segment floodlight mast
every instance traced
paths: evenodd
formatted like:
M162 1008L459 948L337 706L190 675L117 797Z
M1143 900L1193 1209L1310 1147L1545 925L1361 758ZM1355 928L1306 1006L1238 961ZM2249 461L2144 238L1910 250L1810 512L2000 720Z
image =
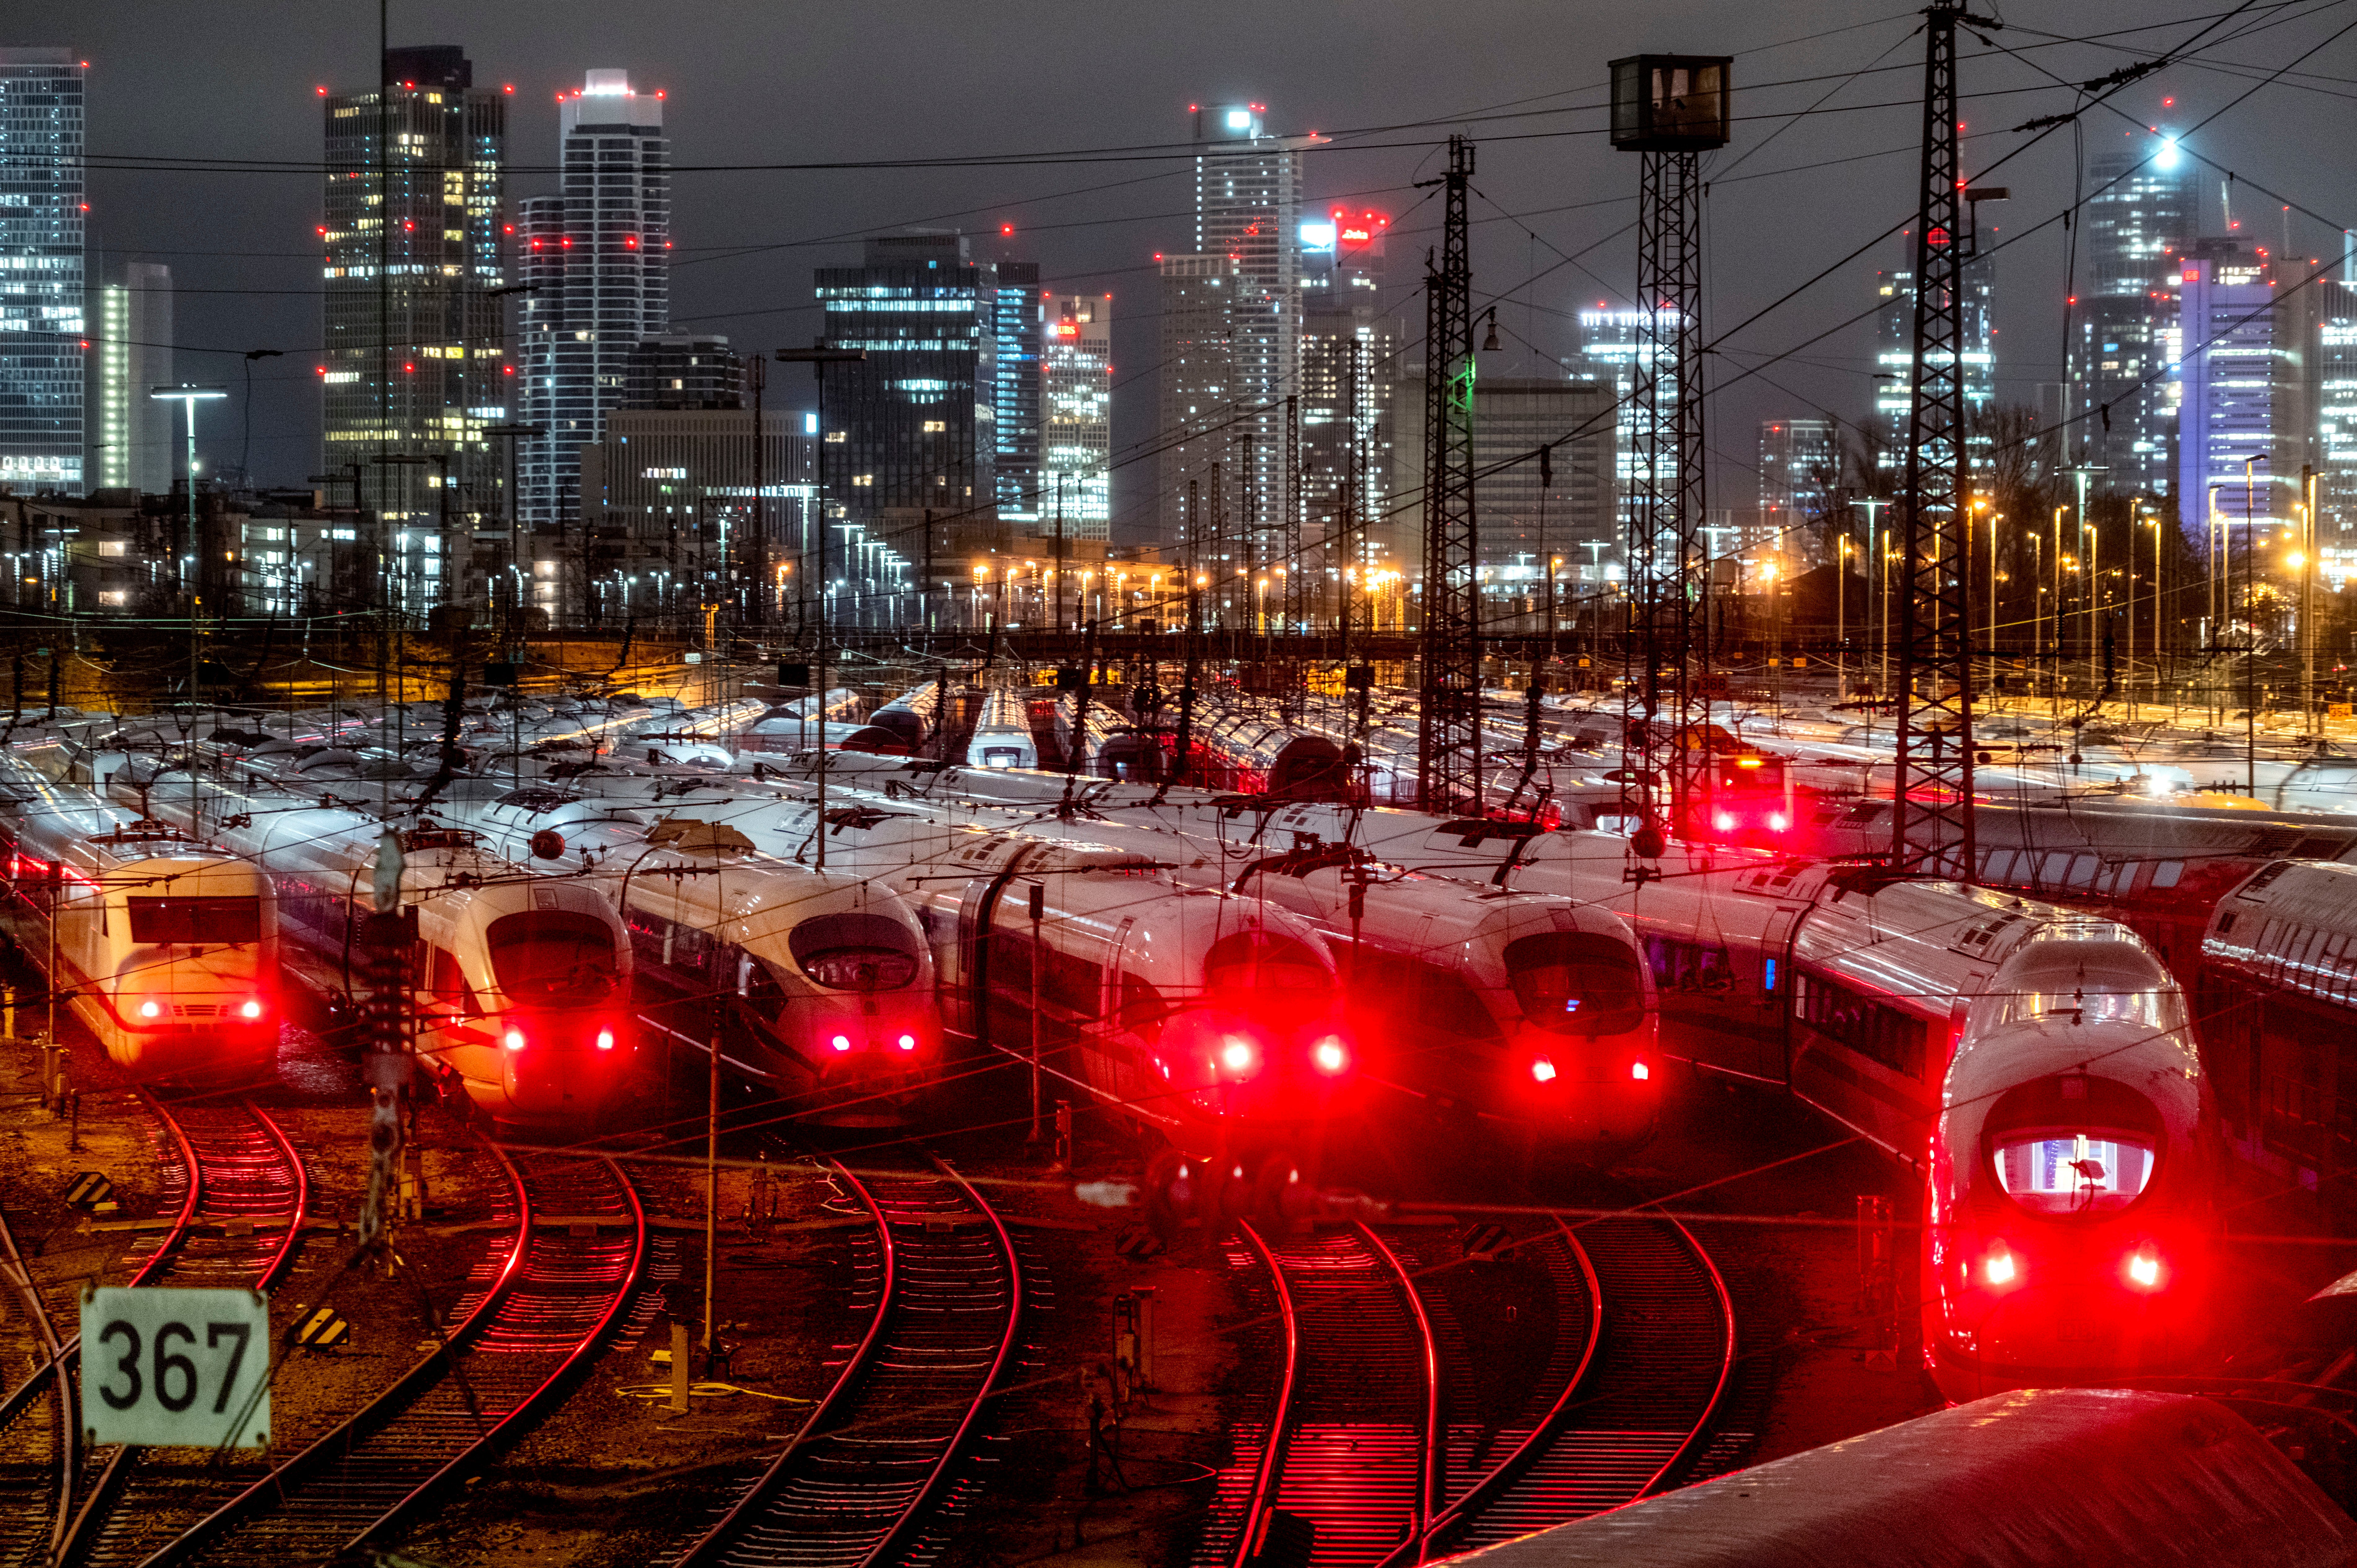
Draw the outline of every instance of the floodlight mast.
M1706 775L1707 652L1693 637L1693 613L1704 559L1703 410L1698 329L1702 281L1700 153L1726 145L1730 133L1730 57L1639 55L1612 61L1610 136L1614 147L1643 154L1639 220L1639 323L1631 408L1637 453L1626 562L1631 613L1639 619L1624 644L1622 815L1643 819L1632 843L1640 858L1658 858L1672 833L1690 820Z

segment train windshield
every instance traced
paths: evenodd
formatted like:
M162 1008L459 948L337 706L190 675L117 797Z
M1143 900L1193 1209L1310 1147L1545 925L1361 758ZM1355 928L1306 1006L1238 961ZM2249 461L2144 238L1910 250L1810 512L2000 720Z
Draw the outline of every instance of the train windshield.
M1218 939L1205 956L1207 987L1213 993L1252 992L1282 995L1322 996L1333 987L1333 973L1311 949L1297 940L1254 932L1240 932Z
M1997 997L1993 1026L2044 1021L2071 1025L2121 1021L2159 1031L2183 1030L2188 1024L2181 994L2175 991L2073 991L2060 992L2018 992Z
M605 1001L621 983L616 939L609 927L593 916L575 911L535 910L504 916L491 922L486 934L494 973L502 993L519 1002L588 1004Z
M900 989L913 983L918 973L918 957L902 925L875 914L847 912L816 917L798 924L788 936L788 945L798 965L816 983L830 989L871 992Z
M133 941L140 943L182 943L215 945L251 943L260 940L261 912L259 897L132 897L126 898Z
M1645 1012L1642 982L1632 950L1605 934L1555 932L1516 939L1506 946L1504 959L1523 1015L1534 1026L1555 1033L1593 1036L1627 1032L1641 1027Z
M2143 1192L2152 1175L2155 1153L2149 1144L2126 1133L2107 1131L2063 1134L2045 1133L2003 1139L1996 1147L1996 1165L2000 1186L2015 1202L2032 1213L2055 1216L2101 1215L2126 1208Z

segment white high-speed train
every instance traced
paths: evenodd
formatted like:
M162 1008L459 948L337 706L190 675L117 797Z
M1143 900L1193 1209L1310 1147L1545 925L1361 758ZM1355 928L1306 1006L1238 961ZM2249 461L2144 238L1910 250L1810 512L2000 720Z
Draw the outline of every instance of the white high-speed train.
M483 849L470 832L424 822L395 830L403 855L400 904L415 911L419 939L412 973L420 1060L497 1123L561 1124L594 1119L626 1086L638 1043L630 1017L631 944L610 902L587 881L541 878ZM283 970L347 1019L365 987L359 927L372 910L371 889L385 824L352 810L327 808L272 788L235 789L148 758L130 757L112 768L113 799L233 853L271 877L277 897Z
M988 691L966 749L965 761L972 768L1037 769L1039 766L1039 754L1028 714L1028 696L1021 690L1000 686Z
M841 1124L885 1124L903 1118L941 1074L941 1044L932 955L918 918L890 886L876 878L794 865L757 851L734 827L670 820L651 787L631 789L647 806L544 784L508 789L468 779L436 800L435 815L472 827L507 858L550 875L579 876L585 865L620 909L637 951L641 1008L648 1023L703 1049L716 1022L731 1070L780 1092L806 1099L811 1117Z
M1332 955L1313 925L1263 898L1178 887L1131 851L956 825L936 811L831 802L823 824L813 804L728 782L599 776L578 782L676 827L732 828L766 853L810 866L823 829L829 873L884 881L913 908L928 935L943 1021L986 1049L1027 1058L1036 1039L1052 1072L1109 1111L1156 1130L1187 1153L1273 1147L1360 1103L1359 1050L1342 1016Z
M7 882L0 918L26 959L48 971L50 983L115 1061L140 1078L238 1083L274 1071L282 1010L278 994L276 918L270 882L245 861L72 786L59 786L13 762L0 762L0 865Z

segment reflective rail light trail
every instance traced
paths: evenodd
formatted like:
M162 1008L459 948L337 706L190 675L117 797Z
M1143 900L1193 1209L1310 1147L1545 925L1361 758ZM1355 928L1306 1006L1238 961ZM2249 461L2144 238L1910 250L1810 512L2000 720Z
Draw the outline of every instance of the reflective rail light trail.
M618 50L551 71L565 31L381 13L321 67L270 28L23 0L0 65L0 1289L23 1361L0 1376L0 1563L171 1566L324 1560L1005 1566L1076 1552L1155 1568L1415 1568L1470 1553L1717 1562L1803 1536L1843 1563L1907 1543L1964 1563L2038 1518L2083 1562L2343 1563L2357 1544L2357 162L2323 102L2357 74L2357 24L2341 6L2159 2L2115 26L2053 0L1785 22L1778 10L1361 8L1335 30L1173 10L1075 91L896 92L903 79L1036 82L1103 41L965 12L676 8L653 56L608 0L565 18Z

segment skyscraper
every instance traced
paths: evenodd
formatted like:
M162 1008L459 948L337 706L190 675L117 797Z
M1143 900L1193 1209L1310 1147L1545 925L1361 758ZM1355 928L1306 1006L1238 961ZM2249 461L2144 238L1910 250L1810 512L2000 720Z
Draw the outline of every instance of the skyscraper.
M379 513L380 575L393 607L421 611L444 596L444 575L459 575L457 540L478 516L495 512L501 468L485 427L505 420L510 397L496 291L505 284L500 231L506 92L473 87L471 63L455 45L390 49L382 59L382 88L324 99L327 172L322 239L325 250L324 467L344 479L357 468L361 506Z
M1164 539L1184 550L1191 562L1212 551L1225 511L1223 494L1234 467L1227 423L1235 381L1233 327L1242 284L1240 262L1229 254L1190 253L1157 257L1161 288L1160 420L1156 438L1161 443L1160 491Z
M2313 412L2306 459L2317 473L2318 543L2320 569L2338 584L2357 574L2357 254L2344 257L2342 279L2314 282L2295 294L2309 329L2302 335L2308 371L2307 404Z
M1176 539L1186 480L1208 481L1211 463L1219 463L1233 536L1254 560L1267 560L1283 534L1284 397L1296 392L1303 307L1298 230L1302 155L1310 139L1276 137L1265 133L1262 104L1192 105L1195 255L1232 261L1234 270L1226 349L1215 371L1206 356L1194 356L1182 370L1166 359L1162 371L1164 408L1192 408L1184 431L1164 425L1165 442L1188 435L1185 464L1164 464L1162 508L1167 537Z
M2178 427L2179 522L2199 550L2202 542L2212 488L2220 511L2233 522L2289 521L2298 493L2298 466L2307 456L2296 409L2300 401L2293 385L2293 356L2285 339L2288 313L2279 309L2271 259L2244 252L2233 240L2201 240L2175 263L2179 269L2179 326L2183 335ZM2118 473L2110 476L2115 492L2123 489Z
M1288 564L1296 573L1313 564L1340 568L1341 559L1318 547L1351 524L1351 560L1364 567L1381 547L1383 516L1394 487L1393 392L1399 380L1400 331L1384 295L1389 216L1369 209L1335 207L1323 219L1301 222L1303 322L1299 386L1304 559ZM1305 613L1316 614L1317 596L1310 595Z
M174 381L172 281L169 267L158 263L129 263L114 267L93 292L90 330L86 478L89 489L128 489L159 495L171 489L175 475L174 405L150 397L152 388Z
M994 493L999 519L1010 521L1044 518L1050 499L1041 492L1043 299L1037 263L1002 260L990 266L988 337L985 358L991 421L989 432Z
M1762 422L1760 427L1760 505L1762 512L1782 512L1797 519L1824 514L1840 478L1840 458L1835 424L1831 419L1812 417Z
M0 482L22 492L48 489L79 494L84 487L84 64L63 48L0 48L0 154L7 166L0 180Z
M1615 456L1618 522L1625 541L1633 520L1635 499L1649 478L1643 468L1645 446L1654 411L1634 396L1639 368L1652 363L1655 342L1643 310L1615 309L1600 301L1595 309L1583 309L1577 315L1582 351L1567 367L1576 377L1595 379L1611 385L1615 395ZM1674 405L1678 394L1675 365L1660 374L1657 392L1663 407ZM1674 335L1674 312L1663 311L1658 337L1665 339ZM1666 471L1650 477L1666 489L1674 477ZM1664 442L1663 461L1674 461L1674 456Z
M667 334L670 251L669 145L663 126L663 94L636 92L623 70L587 70L583 87L560 99L561 194L524 200L516 228L522 281L529 287L520 311L523 423L544 432L522 440L519 479L522 517L544 527L572 518L579 511L579 448L600 440L603 415L626 398L630 357L641 340Z
M2199 217L2191 165L2168 134L2135 133L2090 149L2083 183L2090 195L2083 209L2078 277L2067 342L2067 430L2061 449L2069 463L2102 466L2102 481L2114 494L2157 498L2173 494L2181 481L2175 446L2179 391L2170 367L2178 357L2178 259L2198 233ZM2180 495L2180 522L2198 528L2205 497Z
M1880 443L1876 464L1897 482L1903 481L1912 411L1916 294L1911 266L1877 273L1878 324L1875 393L1876 434ZM1992 315L1995 257L1986 252L1965 263L1963 309L1963 384L1968 461L1978 464L1990 438L1976 428L1995 402L1995 332ZM1912 233L1901 237L1911 257ZM1945 361L1945 351L1935 353L1935 362Z
M1040 446L1040 489L1042 514L1052 519L1060 510L1068 539L1106 540L1110 534L1111 373L1111 295L1049 295L1041 335L1043 427Z

